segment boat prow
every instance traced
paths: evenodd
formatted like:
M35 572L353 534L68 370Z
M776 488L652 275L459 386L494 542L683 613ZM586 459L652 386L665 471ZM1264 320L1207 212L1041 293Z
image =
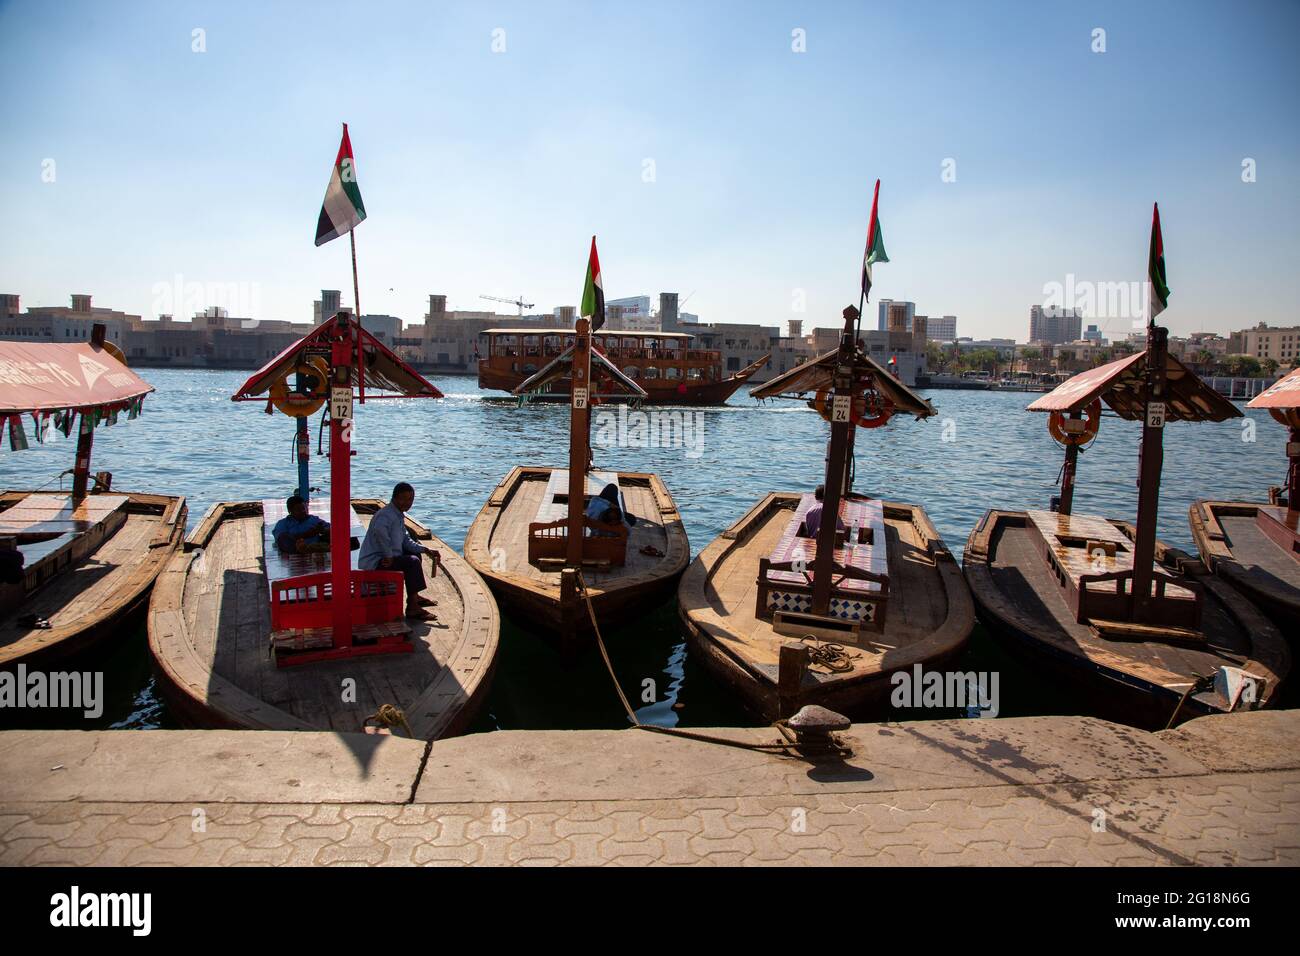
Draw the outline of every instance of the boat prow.
M541 467L514 467L497 486L469 529L464 547L466 560L487 582L505 608L531 627L566 637L590 632L588 609L576 585L576 574L563 570L563 560L530 561L530 536L547 533L541 526L562 522L568 510L568 469ZM597 496L607 483L617 483L626 513L637 519L627 530L622 566L601 559L596 551L581 571L601 626L613 626L669 598L689 559L689 544L681 517L669 491L656 474L594 471L587 474L587 492ZM601 544L601 539L587 537L588 548Z
M1283 546L1283 541L1294 542L1294 535L1286 525L1286 507L1252 502L1199 500L1190 507L1189 518L1192 534L1203 562L1211 570L1246 595L1263 610L1293 642L1300 641L1300 554Z
M20 664L44 667L61 662L118 633L117 625L134 611L142 608L156 579L182 542L188 513L184 497L113 491L90 493L74 507L66 493L11 491L0 494L0 536L14 538L25 559L21 583L0 584L0 669Z
M866 716L880 713L891 689L890 674L917 664L930 669L959 653L975 625L972 600L957 563L921 507L850 494L845 497L846 512L863 511L863 543L853 546L854 559L886 580L884 587L855 596L840 577L832 598L843 623L836 632L820 631L802 611L806 601L800 573L774 570L780 559L813 547L812 539L797 538L800 513L813 496L776 491L763 498L749 512L703 550L684 574L678 592L679 607L692 650L713 674L738 691L749 707L769 721L788 715L806 704L818 704L849 715ZM831 666L816 652L797 689L781 690L779 661L782 646L811 634L843 647L844 660ZM814 651L822 641L808 641Z
M409 621L412 652L278 668L271 652L272 626L261 501L214 504L160 577L149 609L149 644L164 693L174 712L193 725L258 729L357 732L387 703L402 711L413 737L432 740L464 731L487 695L498 646L500 617L484 581L455 551L410 517L405 518L408 532L421 544L441 552L437 574L425 556L426 597L436 600L436 621ZM362 527L384 504L378 500L352 499L354 516Z
M1258 706L1269 706L1290 669L1290 654L1281 634L1254 605L1228 583L1211 575L1200 561L1156 541L1156 576L1168 613L1159 624L1126 624L1110 621L1098 601L1124 602L1111 569L1117 557L1131 556L1135 531L1129 523L1082 516L1052 516L1063 524L1060 541L1044 546L1044 535L1053 531L1029 511L988 511L968 539L963 565L981 621L1019 652L1076 688L1099 715L1160 729L1174 716L1183 695L1200 676L1211 675L1226 664L1265 679ZM1180 718L1230 711L1233 706L1212 688L1194 693L1181 704ZM1199 622L1176 620L1199 602ZM1083 597L1068 582L1081 581Z

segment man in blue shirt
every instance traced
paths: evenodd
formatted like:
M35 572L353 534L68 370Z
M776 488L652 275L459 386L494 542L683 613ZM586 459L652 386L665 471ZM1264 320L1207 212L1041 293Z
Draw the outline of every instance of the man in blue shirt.
M286 504L288 515L277 522L272 531L277 548L284 553L292 554L323 550L321 545L328 546L330 525L317 516L309 514L306 502L297 494L287 499Z
M363 570L396 570L404 573L407 598L406 614L408 618L431 620L434 616L424 609L437 603L420 595L426 585L421 559L423 553L432 556L435 573L440 556L438 551L421 546L410 535L405 526L404 515L413 506L414 490L410 484L402 482L395 485L390 502L372 517L358 556L358 566Z

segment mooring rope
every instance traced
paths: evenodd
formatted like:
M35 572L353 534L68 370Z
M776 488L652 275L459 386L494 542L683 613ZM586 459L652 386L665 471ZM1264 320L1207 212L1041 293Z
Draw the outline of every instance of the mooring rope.
M400 726L405 729L409 737L414 739L414 734L403 711L391 704L384 703L380 706L375 714L369 715L363 722L363 726L368 726L373 719L377 726L390 729Z
M1214 683L1214 675L1193 675L1195 679L1188 687L1181 697L1164 729L1167 730L1172 728L1187 699L1192 695L1212 688Z
M577 573L577 581L582 593L600 652L626 714L635 729L741 749L773 753L786 756L800 756L799 750L814 750L846 756L848 752L847 748L831 739L821 745L811 742L796 744L792 732L784 721L778 720L771 726L786 738L784 742L780 741L768 744L743 741L681 729L642 723L631 706L617 678L599 627L585 579L579 569Z

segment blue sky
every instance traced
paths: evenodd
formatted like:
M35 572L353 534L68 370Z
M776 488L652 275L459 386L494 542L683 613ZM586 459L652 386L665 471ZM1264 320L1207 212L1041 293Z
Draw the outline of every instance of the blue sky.
M677 291L703 320L830 326L856 292L872 182L882 178L881 217L891 263L877 267L874 296L913 299L920 313L957 315L961 335L1026 337L1028 310L1049 283L1144 280L1151 200L1160 200L1172 301L1163 318L1175 333L1297 322L1300 245L1300 61L1291 48L1300 29L1300 3L1047 3L136 3L106 2L0 2L0 78L5 148L0 151L0 291L21 293L25 306L65 304L71 292L93 292L97 304L153 316L164 283L244 284L263 319L306 320L321 287L351 290L347 240L313 247L314 230L341 127L349 122L368 219L357 231L363 309L420 321L429 292L447 293L453 309L495 308L478 295L524 296L542 308L579 302L589 236L598 234L607 297ZM1242 183L1243 159L1255 159L1257 181ZM1105 53L1092 52L1094 28L1105 29ZM194 28L202 28L207 52L192 52ZM793 52L793 30L805 30L806 52ZM1115 318L1100 323L1121 335L1131 323ZM955 182L941 181L946 159L955 160ZM504 30L505 52L492 52L496 29Z

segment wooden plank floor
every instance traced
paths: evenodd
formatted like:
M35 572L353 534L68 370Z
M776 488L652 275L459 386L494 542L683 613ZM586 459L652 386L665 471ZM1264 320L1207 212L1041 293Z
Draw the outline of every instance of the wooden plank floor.
M50 621L52 629L27 629L10 619L0 622L0 663L11 653L32 653L64 638L68 633L89 624L145 571L144 566L163 556L147 547L161 526L161 515L129 513L122 527L86 559L59 574L19 606L18 615L33 613Z
M1238 564L1244 578L1251 582L1289 588L1300 593L1300 562L1284 550L1260 531L1253 516L1222 515L1219 519L1233 560Z
M898 666L909 657L911 647L930 637L949 615L945 586L912 523L885 513L885 534L891 578L890 604L883 632L864 631L862 646L845 645L854 665L851 672L834 675L839 679L849 680ZM720 626L708 627L709 635L733 654L775 679L780 646L793 638L775 632L770 621L756 617L758 559L769 555L785 530L792 511L776 508L745 542L724 555L705 585L705 596Z
M1022 525L1005 524L992 543L990 574L1008 600L1041 625L1044 638L1062 650L1082 656L1101 665L1144 677L1166 686L1185 685L1191 675L1211 673L1221 664L1233 662L1213 650L1218 647L1233 655L1248 656L1252 648L1250 637L1242 633L1219 602L1207 595L1203 610L1203 629L1210 646L1206 649L1155 642L1123 642L1101 638L1089 625L1076 622L1065 600L1063 590L1048 570L1032 530Z
M423 594L437 601L435 622L411 622L414 653L379 655L362 659L277 668L268 653L270 617L262 559L262 520L261 516L224 519L200 556L194 558L184 582L181 614L188 639L201 664L211 671L214 686L223 680L316 728L355 732L384 703L404 710L417 736L434 736L456 719L459 707L473 695L490 671L498 636L496 612L480 579L449 546L435 538L425 542L442 554L444 569L434 578L429 557L424 558L428 587ZM345 681L355 681L355 700L345 699Z

